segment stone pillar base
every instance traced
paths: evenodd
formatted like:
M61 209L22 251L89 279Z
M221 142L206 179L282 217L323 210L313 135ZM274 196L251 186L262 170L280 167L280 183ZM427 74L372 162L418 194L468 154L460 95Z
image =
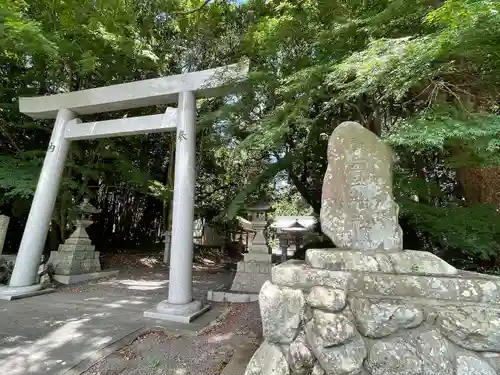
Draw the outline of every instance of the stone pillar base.
M272 264L272 255L265 253L252 252L244 254L244 261L237 262L237 271L231 287L230 291L234 292L252 294L258 294L264 282L270 279Z
M343 250L311 249L306 252L306 262L289 261L272 268L272 279L263 285L259 299L265 341L253 356L244 375L331 374L356 374L377 375L390 374L495 375L500 373L500 278L458 270L431 253L407 250L394 252L380 251L367 252Z
M9 301L12 300L25 298L43 294L51 293L55 291L54 289L50 288L46 289L42 289L42 284L35 284L35 285L19 287L0 286L0 300L5 300Z
M66 275L54 274L53 279L59 283L67 285L79 283L91 280L94 280L103 278L114 277L119 274L119 270L107 270L109 271L104 271L74 275L76 274L70 275Z
M181 323L189 323L207 311L212 307L208 305L203 306L202 302L194 300L192 302L185 304L170 304L167 299L159 303L155 309L149 310L144 312L144 317L147 318L156 319Z

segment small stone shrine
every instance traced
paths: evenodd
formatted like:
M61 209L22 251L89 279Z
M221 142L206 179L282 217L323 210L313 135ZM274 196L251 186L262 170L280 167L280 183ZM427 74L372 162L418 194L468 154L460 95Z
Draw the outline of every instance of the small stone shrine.
M339 248L333 249L309 249L304 262L291 260L273 268L271 281L266 282L260 291L259 300L265 341L250 360L244 375L500 375L500 278L459 270L427 251L402 250L402 233L397 221L398 209L392 194L392 152L380 139L357 123L347 122L338 126L331 136L328 148L328 169L324 179L321 218L323 230Z
M74 283L96 278L116 275L116 271L101 272L101 267L99 257L99 252L95 251L95 247L92 243L85 229L94 222L89 218L93 215L101 211L94 207L89 203L88 199L84 199L84 201L79 207L82 213L81 219L75 220L76 229L65 242L64 244L60 245L58 251L52 251L48 263L53 265L54 274L54 279L59 282L66 284Z

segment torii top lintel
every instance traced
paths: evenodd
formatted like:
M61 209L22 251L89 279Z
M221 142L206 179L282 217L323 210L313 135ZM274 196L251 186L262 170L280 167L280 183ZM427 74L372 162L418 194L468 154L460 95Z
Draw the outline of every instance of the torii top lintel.
M56 118L59 108L66 108L80 115L98 113L163 104L176 103L179 92L194 91L198 97L205 97L220 96L237 91L238 87L237 83L244 81L247 76L249 68L249 62L244 62L211 69L164 77L71 92L47 96L19 98L19 111L33 118L42 119Z

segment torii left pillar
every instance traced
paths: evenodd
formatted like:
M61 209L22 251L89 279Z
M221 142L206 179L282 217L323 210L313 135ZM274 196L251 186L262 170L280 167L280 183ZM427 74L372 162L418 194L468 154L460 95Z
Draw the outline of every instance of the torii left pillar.
M41 285L36 282L37 274L47 235L64 167L64 163L69 150L70 140L65 138L65 132L68 122L77 116L71 111L66 109L60 109L58 112L47 151L39 178L36 190L15 264L8 288L0 289L0 297L5 296L9 299L14 297L35 294L41 290Z

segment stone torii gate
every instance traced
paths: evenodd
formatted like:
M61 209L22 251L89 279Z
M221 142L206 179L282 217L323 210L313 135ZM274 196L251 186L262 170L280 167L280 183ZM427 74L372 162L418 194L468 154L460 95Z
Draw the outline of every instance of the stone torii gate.
M236 91L239 82L245 80L248 72L248 62L207 70L48 96L21 98L19 102L20 112L36 119L56 119L41 172L9 286L0 287L0 296L19 296L34 294L42 288L37 283L37 272L49 227L66 158L71 141L147 133L177 131L177 140L175 163L171 255L168 299L160 303L155 311L146 312L145 316L177 321L189 321L204 311L201 302L192 300L192 287L193 224L195 181L196 98L220 96ZM77 116L177 102L177 109L170 107L162 114L94 122L82 122Z

